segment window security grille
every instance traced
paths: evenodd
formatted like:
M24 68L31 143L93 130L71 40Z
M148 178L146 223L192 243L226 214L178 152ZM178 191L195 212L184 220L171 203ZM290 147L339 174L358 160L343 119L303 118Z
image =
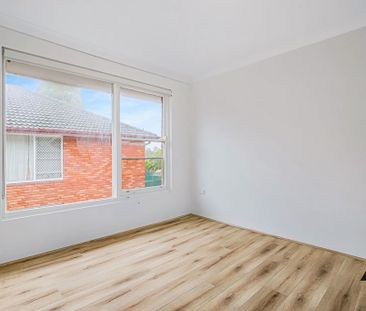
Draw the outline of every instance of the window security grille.
M35 156L36 178L37 180L62 178L62 141L61 137L47 137L37 136L35 143Z

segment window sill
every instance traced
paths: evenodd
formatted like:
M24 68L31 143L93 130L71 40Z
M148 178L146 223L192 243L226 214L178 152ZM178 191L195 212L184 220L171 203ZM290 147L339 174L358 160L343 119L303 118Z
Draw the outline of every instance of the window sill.
M122 190L122 192L120 196L121 199L128 199L132 198L136 196L140 196L145 194L157 192L162 192L169 191L168 187L164 185L165 186L158 186L145 188L141 188L128 190Z
M10 211L2 211L1 220L13 220L17 219L43 215L59 213L68 212L76 210L88 208L108 205L118 203L118 198L108 198L106 199L102 199L98 200L81 202L64 204L58 205L54 205L28 208L17 209Z
M77 210L90 208L97 207L107 206L113 204L117 204L123 202L124 200L131 199L154 193L160 192L164 192L169 191L168 186L159 186L157 187L143 188L132 190L127 191L123 191L119 198L110 198L97 200L93 201L89 201L57 205L28 208L9 211L2 211L0 221L8 221L37 216L47 215L51 214L69 212Z
M54 179L49 179L37 180L21 181L11 182L7 182L7 186L11 187L12 186L29 185L38 184L55 183L62 182L65 180L62 178L56 178Z

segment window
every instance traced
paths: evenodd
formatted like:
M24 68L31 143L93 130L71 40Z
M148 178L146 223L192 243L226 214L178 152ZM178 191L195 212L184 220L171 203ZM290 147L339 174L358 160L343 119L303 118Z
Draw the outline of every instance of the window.
M35 146L35 180L42 180L57 179L62 178L63 174L62 169L62 137L47 137L37 136L34 138Z
M169 152L167 135L169 126L167 99L170 94L169 90L132 81L79 67L5 49L4 54L4 79L5 85L3 107L4 128L1 148L4 172L2 183L3 200L1 206L2 215L18 215L41 212L38 207L48 207L47 211L56 209L95 205L102 200L106 202L116 201L123 197L125 192L132 193L143 193L145 189L162 189L169 185Z
M111 198L112 190L112 85L77 76L14 61L6 62L6 73L5 77L6 87L5 118L6 135L5 139L6 205L8 211L38 207L76 203Z
M7 181L11 183L18 183L32 181L38 181L60 179L63 177L62 137L48 136L16 135L9 134L6 138L6 154L7 172L6 170Z
M163 123L163 98L158 96L149 95L142 93L124 90L121 90L120 107L120 113L121 127L126 129L125 133L129 135L124 135L122 130L122 190L128 190L155 187L160 187L164 185L165 171L165 163L164 159L166 139L163 135L164 128Z

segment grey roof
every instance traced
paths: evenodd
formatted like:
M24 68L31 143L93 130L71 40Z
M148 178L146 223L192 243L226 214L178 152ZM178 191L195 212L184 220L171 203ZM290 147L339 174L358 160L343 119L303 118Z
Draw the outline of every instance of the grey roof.
M7 85L6 91L7 97L6 124L7 130L13 132L31 132L58 133L66 135L84 135L89 136L110 135L111 131L111 120L105 117L86 111L81 108L72 105L47 96L39 94L18 86L12 85ZM154 139L158 137L157 135L147 131L142 130L121 122L121 137Z

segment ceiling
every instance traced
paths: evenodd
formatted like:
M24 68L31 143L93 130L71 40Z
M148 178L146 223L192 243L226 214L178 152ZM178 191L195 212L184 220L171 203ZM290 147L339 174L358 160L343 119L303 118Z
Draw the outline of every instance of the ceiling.
M287 51L366 26L366 0L167 0L65 0L61 1L53 0L0 0L0 25L104 57L135 67L186 82L194 81L270 57Z

